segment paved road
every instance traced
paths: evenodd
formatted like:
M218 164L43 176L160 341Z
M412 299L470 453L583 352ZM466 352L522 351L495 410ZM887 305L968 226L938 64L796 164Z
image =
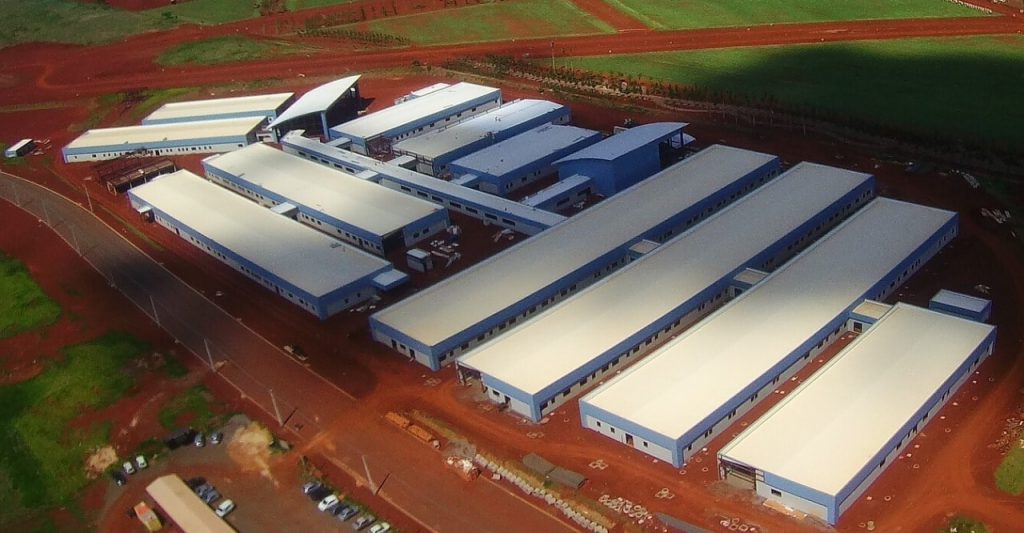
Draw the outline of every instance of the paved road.
M288 432L311 443L321 453L361 481L372 486L381 485L380 495L429 530L517 531L570 530L566 524L485 478L467 484L445 469L438 454L383 422L377 413L362 413L359 404L333 385L302 366L182 281L80 205L34 183L0 172L0 196L45 221L111 283L197 356L214 362L221 374L269 415L286 420Z

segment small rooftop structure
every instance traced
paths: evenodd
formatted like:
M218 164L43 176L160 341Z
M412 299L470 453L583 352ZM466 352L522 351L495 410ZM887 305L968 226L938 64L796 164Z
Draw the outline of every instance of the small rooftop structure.
M313 130L325 135L330 127L339 119L346 119L355 115L356 107L360 98L358 86L359 75L353 75L330 82L311 89L296 100L293 104L271 121L268 127L275 130L279 139L287 131L296 129Z
M680 148L685 144L692 141L692 137L684 136L682 130L689 124L678 122L661 122L636 126L622 131L586 148L561 158L554 162L561 177L565 177L580 174L594 178L596 191L601 194L609 196L646 178L661 169L662 152L661 145L666 143L672 148Z
M566 125L545 124L480 150L451 162L448 168L453 176L475 175L479 181L478 189L505 197L508 193L554 172L553 162L565 155L592 145L602 138L600 132Z
M929 303L929 308L935 310L981 322L986 322L991 315L992 305L991 300L985 299L948 290L942 289L933 296Z
M898 303L867 331L728 444L718 454L724 475L752 476L749 482L762 496L836 524L841 514L849 507L924 426L990 352L995 338L995 327Z
M281 93L198 100L166 103L143 119L141 124L148 125L178 122L249 117L259 117L272 120L294 100L294 92Z

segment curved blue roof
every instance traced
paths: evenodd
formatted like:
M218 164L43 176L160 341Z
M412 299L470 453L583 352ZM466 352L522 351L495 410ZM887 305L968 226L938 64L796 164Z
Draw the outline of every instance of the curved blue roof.
M659 122L634 127L609 137L599 142L554 162L555 165L573 161L591 159L611 161L649 144L662 141L686 127L689 123L675 122Z

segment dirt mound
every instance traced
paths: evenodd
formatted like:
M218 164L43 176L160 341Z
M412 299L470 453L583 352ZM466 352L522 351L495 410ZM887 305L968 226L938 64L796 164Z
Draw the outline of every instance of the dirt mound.
M270 465L271 445L273 441L273 437L269 430L257 422L251 422L247 426L239 427L228 440L228 454L241 468L245 472L258 472L277 485L277 481L273 477L270 471Z
M86 458L85 463L85 467L87 478L94 479L104 472L109 466L117 463L118 459L117 454L112 446L108 445L97 449Z

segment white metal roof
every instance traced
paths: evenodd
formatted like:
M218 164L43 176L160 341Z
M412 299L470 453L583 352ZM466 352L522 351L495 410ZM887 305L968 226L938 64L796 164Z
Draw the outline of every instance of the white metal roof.
M721 450L720 455L830 495L841 492L887 444L956 370L985 340L994 328L988 325L900 303L832 360Z
M333 81L310 90L300 97L274 120L268 125L272 128L286 121L308 114L324 112L358 82L360 75L353 75Z
M709 195L774 160L776 156L725 146L715 145L548 229L499 254L377 313L374 318L429 346L437 344L512 306L602 256L629 243L670 217L687 209Z
M801 164L687 232L666 243L639 260L537 317L460 358L460 363L530 394L535 394L574 373L600 355L607 352L746 264L768 246L794 231L801 225L872 178L867 174L807 163Z
M500 95L500 89L462 82L363 116L332 128L344 136L353 136L364 139L368 139L440 112L444 110L490 94Z
M958 308L980 313L984 312L991 304L990 300L976 297L952 291L945 289L941 289L932 297L931 302L944 304Z
M272 112L285 103L295 94L293 92L199 100L168 103L162 106L147 116L144 121L192 118L199 119L204 116L238 113L249 113Z
M213 509L202 501L181 479L177 474L167 474L156 479L147 486L146 491L163 510L174 523L184 531L193 532L218 533L232 533L236 531L225 521L216 515Z
M314 296L320 296L389 267L389 263L271 211L234 193L185 170L181 170L157 178L130 191L131 195L244 258Z
M485 138L492 134L515 126L533 118L564 108L561 104L540 100L527 99L513 101L446 128L430 132L398 142L393 146L396 151L416 154L427 159L433 159Z
M457 167L461 170L467 170L472 173L502 177L563 151L589 139L600 140L600 133L592 130L567 125L545 124L522 133L457 159L451 163L453 169Z
M442 209L437 205L359 178L348 173L315 163L262 144L255 144L239 150L207 159L205 163L295 202L320 211L331 217L381 236L387 235Z
M673 440L714 421L707 419L738 397L744 389L766 374L851 305L866 296L866 292L956 215L947 211L879 197L762 282L634 366L581 400Z
M223 119L162 124L92 129L87 131L66 146L66 149L94 148L139 143L153 143L244 136L258 127L263 120L263 117L243 117L245 118Z

